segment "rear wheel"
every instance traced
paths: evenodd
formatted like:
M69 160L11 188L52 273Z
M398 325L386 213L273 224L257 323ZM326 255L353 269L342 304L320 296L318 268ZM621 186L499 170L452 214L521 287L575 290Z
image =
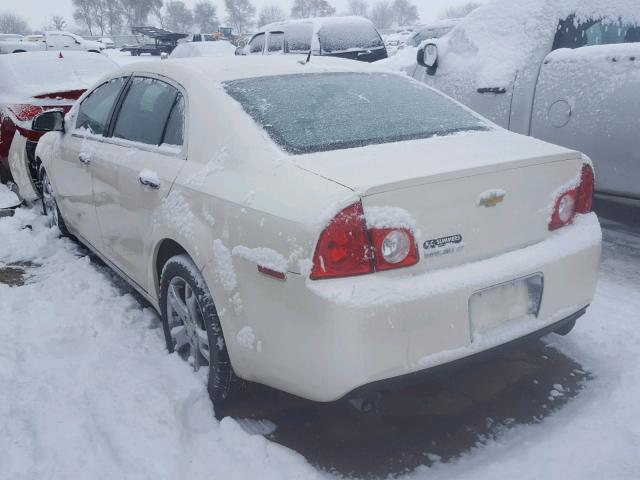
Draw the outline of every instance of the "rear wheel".
M235 375L227 351L219 318L211 295L201 274L191 259L186 255L177 255L167 261L162 270L160 282L160 306L167 349L178 354L192 365L195 370L202 368L208 368L208 389L211 399L215 402L229 400L242 389L244 382Z
M57 203L53 194L53 191L47 172L42 166L39 171L39 179L42 190L42 196L43 214L48 217L50 226L57 226L64 237L69 235L66 225L57 205Z

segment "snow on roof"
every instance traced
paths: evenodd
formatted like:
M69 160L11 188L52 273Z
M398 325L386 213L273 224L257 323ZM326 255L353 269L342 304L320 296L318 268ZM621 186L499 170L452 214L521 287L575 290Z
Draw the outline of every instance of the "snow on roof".
M230 55L234 55L236 47L227 41L219 40L220 41L204 42L187 42L178 45L171 54L169 58L207 57L207 56Z
M209 58L203 57L175 59L170 61L152 62L137 62L125 66L119 73L137 71L164 74L181 81L188 82L189 78L196 77L207 78L215 82L223 82L231 80L267 76L309 73L332 72L372 72L381 71L389 73L389 69L364 62L360 62L332 57L313 57L308 64L304 64L307 55L243 56L221 56L213 63Z
M500 87L507 86L513 79L517 71L521 70L530 60L533 54L543 45L547 45L553 38L560 19L565 19L571 15L576 15L577 19L602 18L617 22L640 24L640 2L635 0L495 0L473 11L455 26L450 33L438 41L441 74L453 72L475 72L476 82L482 86Z
M72 51L66 51L61 54L59 51L42 51L0 55L0 93L3 97L28 98L41 94L46 93L85 89L92 85L96 80L117 68L117 64L105 56L95 53Z
M370 20L360 16L340 16L338 17L315 17L300 19L295 19L272 23L264 26L260 28L260 31L276 30L284 26L294 24L311 24L314 28L314 32L317 32L322 26L330 24L331 25L347 25L357 23L373 24Z

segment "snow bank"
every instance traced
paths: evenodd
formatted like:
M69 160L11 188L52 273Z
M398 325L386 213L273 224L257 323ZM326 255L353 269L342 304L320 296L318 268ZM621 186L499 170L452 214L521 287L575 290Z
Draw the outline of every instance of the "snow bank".
M7 187L3 184L0 183L0 209L11 208L16 206L21 203L17 195Z
M3 241L0 262L29 261L39 263L24 286L13 287L0 283L0 441L1 478L30 480L49 479L137 479L222 478L231 480L296 478L317 479L324 476L313 469L301 456L258 435L250 435L231 418L216 421L206 389L206 381L176 355L167 354L159 321L154 311L141 305L109 270L90 261L85 250L68 240L57 238L56 230L45 227L43 217L30 210L19 209L14 217L0 219L0 237ZM33 225L33 230L22 228L26 224Z

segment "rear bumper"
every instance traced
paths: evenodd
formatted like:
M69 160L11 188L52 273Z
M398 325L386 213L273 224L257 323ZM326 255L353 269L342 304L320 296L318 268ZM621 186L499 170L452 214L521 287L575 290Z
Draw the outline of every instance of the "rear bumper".
M233 366L239 376L317 401L334 401L364 385L401 377L467 358L473 359L475 355L532 335L542 335L582 312L591 302L595 289L601 250L601 230L596 216L591 214L578 217L575 224L557 231L540 243L495 257L450 268L417 274L394 275L378 274L334 280L311 281L301 276L290 274L285 283L261 278L262 284L239 289L243 312L237 317L228 309L220 314ZM537 273L544 275L544 290L538 316L518 319L478 336L474 334L469 314L469 299L474 293L486 288ZM255 336L255 348L241 348L236 340L237 331L248 325ZM255 274L255 264L236 263L235 268L239 279Z
M487 350L481 351L451 362L400 376L374 382L359 387L344 396L351 398L365 398L381 391L395 390L422 383L432 376L453 372L479 362L484 361L503 352L512 350L522 345L540 338L574 322L586 313L587 307L585 307L557 322L538 330Z

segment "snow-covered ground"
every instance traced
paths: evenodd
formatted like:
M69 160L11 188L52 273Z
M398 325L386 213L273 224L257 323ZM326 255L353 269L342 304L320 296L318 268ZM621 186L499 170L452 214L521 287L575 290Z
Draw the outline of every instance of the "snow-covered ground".
M109 479L120 478L145 479L218 478L241 479L299 479L331 477L311 466L300 454L252 433L231 417L216 421L203 379L175 355L167 355L158 318L109 269L89 259L85 250L46 226L36 210L19 209L14 217L0 218L0 367L0 479ZM547 341L588 370L594 377L574 399L538 423L505 429L496 439L485 441L450 463L435 463L408 474L408 478L451 479L637 479L640 475L640 298L640 231L630 232L616 224L606 224L604 256L597 295L589 311L569 337L548 336ZM13 264L25 270L24 285L2 283L2 271Z

